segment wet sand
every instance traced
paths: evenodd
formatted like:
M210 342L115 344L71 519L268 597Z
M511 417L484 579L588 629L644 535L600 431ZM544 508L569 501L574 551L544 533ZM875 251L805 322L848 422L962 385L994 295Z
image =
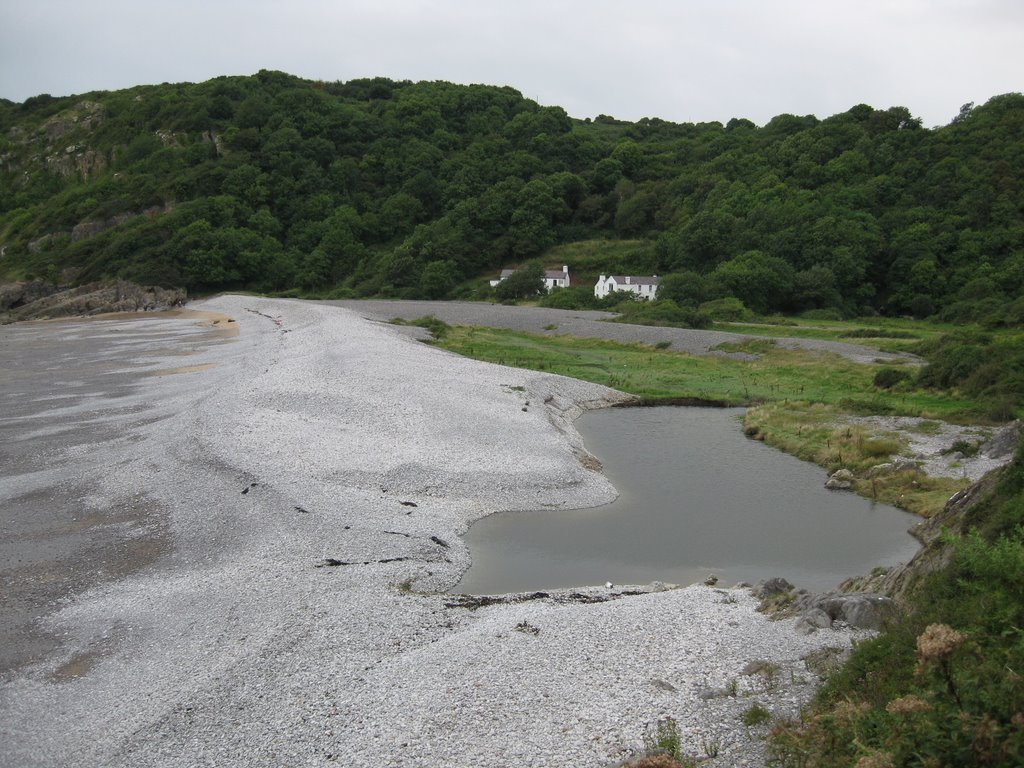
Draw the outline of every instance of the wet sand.
M115 313L84 319L38 321L0 327L0 505L4 510L0 516L0 679L60 647L60 638L43 628L38 620L85 590L120 579L159 560L170 551L166 509L140 495L102 506L91 503L98 475L118 468L90 460L100 447L126 439L136 428L161 418L159 404L147 395L147 377L208 368L214 363L153 370L153 360L193 355L237 335L237 326L224 314L183 310L156 313ZM58 676L83 673L86 667L79 661L66 665Z

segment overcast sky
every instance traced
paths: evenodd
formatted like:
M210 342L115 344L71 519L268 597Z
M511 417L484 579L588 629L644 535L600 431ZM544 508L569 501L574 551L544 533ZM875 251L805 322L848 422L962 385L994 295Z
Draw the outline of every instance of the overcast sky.
M0 0L0 97L20 101L40 93L63 95L165 82L200 81L223 74L252 74L263 68L329 81L368 77L509 85L543 104L563 106L573 118L603 114L631 120L648 117L697 122L746 117L761 125L778 113L831 115L863 102L875 107L906 106L929 127L950 122L964 103L1024 89L1024 0L567 0L28 0Z

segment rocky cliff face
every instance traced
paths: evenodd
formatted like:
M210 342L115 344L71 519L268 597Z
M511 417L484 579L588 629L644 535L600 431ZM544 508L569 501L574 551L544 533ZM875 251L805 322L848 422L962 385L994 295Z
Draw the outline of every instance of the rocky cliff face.
M106 153L92 148L88 144L90 134L107 119L106 111L103 105L97 102L83 100L70 109L65 110L47 120L35 131L25 131L17 127L11 129L7 136L13 149L0 156L0 167L7 173L21 172L28 173L39 168L66 179L79 178L86 181L105 171L109 165Z
M111 312L132 312L162 310L183 304L187 299L184 289L165 289L157 287L145 287L124 281L94 283L74 288L61 288L39 281L0 285L0 323L74 316L85 316Z

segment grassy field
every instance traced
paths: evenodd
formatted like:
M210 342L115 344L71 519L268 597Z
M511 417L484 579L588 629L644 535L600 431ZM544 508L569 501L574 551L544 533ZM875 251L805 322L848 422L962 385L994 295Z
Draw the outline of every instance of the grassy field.
M835 354L780 348L770 338L723 346L723 350L757 355L749 360L718 356L696 356L650 346L562 336L544 336L480 327L444 328L435 344L465 356L511 366L571 376L631 393L648 403L705 402L709 404L750 406L744 426L749 435L831 470L847 468L856 474L855 491L927 516L938 510L950 495L964 486L964 481L930 479L918 472L903 472L883 479L869 478L866 471L900 453L904 446L899 440L873 437L864 429L847 425L848 416L881 414L973 423L984 410L983 403L951 393L920 389L907 385L886 390L874 386L873 379L881 365L855 363Z
M810 338L864 344L889 352L908 351L922 341L934 339L963 328L958 326L900 318L865 318L836 321L795 318L761 318L751 322L715 322L711 329L767 337Z
M855 363L835 354L785 349L766 339L720 347L723 351L742 352L758 356L756 360L743 360L721 356L698 356L650 346L562 336L544 336L486 328L458 327L450 329L438 343L448 350L474 358L522 368L558 373L609 386L635 395L649 402L696 399L729 405L752 405L775 401L804 401L840 406L852 412L918 416L956 421L971 421L982 405L978 402L944 393L913 389L882 390L873 386L872 379L881 366Z

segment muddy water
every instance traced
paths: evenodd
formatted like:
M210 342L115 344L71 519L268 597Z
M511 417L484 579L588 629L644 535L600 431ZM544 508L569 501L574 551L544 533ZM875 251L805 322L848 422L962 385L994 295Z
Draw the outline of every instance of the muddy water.
M890 506L873 503L851 493L824 489L824 470L745 437L739 427L742 409L678 408L617 408L586 414L577 424L589 450L604 463L604 471L621 494L614 503L593 509L499 513L475 523L466 536L475 563L452 592L487 594L596 584L694 583L714 573L724 585L782 576L801 587L816 591L831 588L844 578L910 559L918 544L906 531L917 518Z

